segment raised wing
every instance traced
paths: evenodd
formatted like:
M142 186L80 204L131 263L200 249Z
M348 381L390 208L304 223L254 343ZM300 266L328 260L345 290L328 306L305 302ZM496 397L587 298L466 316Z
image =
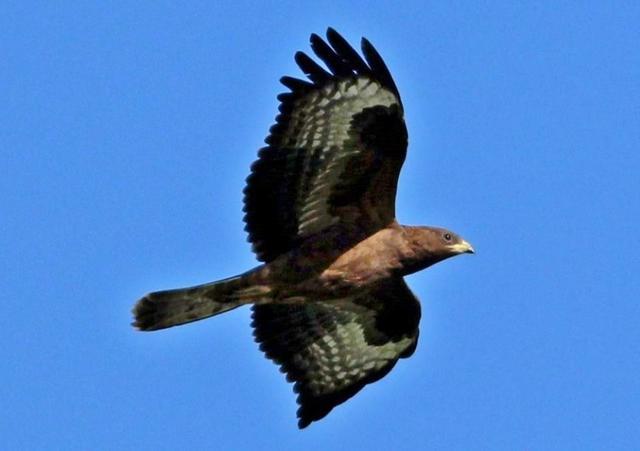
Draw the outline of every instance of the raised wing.
M287 380L295 383L294 390L297 394L299 427L303 428L327 415L335 406L342 403L354 395L366 385L382 378L391 370L399 358L408 357L414 352L417 343L420 308L418 301L401 278L389 282L374 292L358 298L318 302L311 301L292 304L269 304L253 306L253 319L254 335L262 351L287 374Z
M407 136L401 100L394 82L385 64L375 49L366 39L362 40L363 59L337 32L330 28L326 31L328 44L315 34L311 36L311 46L316 55L325 63L329 71L322 68L304 53L298 52L294 58L311 82L284 76L280 81L292 91L277 96L281 102L276 122L265 142L269 145L259 151L259 158L253 165L245 190L245 220L250 242L259 259L268 262L294 247L301 240L340 222L372 233L395 220L395 198L399 172L406 156Z

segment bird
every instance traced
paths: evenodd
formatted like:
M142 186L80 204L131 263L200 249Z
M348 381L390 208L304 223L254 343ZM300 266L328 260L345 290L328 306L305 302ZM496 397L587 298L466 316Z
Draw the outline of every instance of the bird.
M399 174L406 156L408 140L401 97L387 65L369 40L361 38L361 55L331 26L326 33L326 40L314 33L310 38L311 49L324 68L306 53L296 52L295 61L309 81L285 75L280 81L289 90L279 95L279 113L252 167L243 192L245 230L260 265L237 276L196 286L148 293L133 306L133 326L142 331L153 331L201 320L251 303L253 335L261 351L285 373L297 396L299 429L325 417L332 409L390 372L399 359L410 357L417 347L421 306L403 278L451 257L475 251L460 235L440 227L402 225L396 220L395 202Z

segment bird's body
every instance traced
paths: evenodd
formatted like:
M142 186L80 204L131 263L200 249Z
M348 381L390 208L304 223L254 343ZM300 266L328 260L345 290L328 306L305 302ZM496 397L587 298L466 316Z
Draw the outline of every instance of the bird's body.
M398 359L412 354L417 343L420 305L402 278L456 254L474 252L470 245L455 234L442 228L401 226L395 219L395 199L398 176L406 155L407 135L399 93L385 65L371 44L363 40L364 60L332 28L326 33L330 46L314 34L311 39L313 50L331 70L327 72L301 52L295 58L312 83L286 77L281 80L292 91L279 96L281 113L246 182L245 205L247 228L255 252L264 263L236 277L194 287L150 293L134 307L135 326L142 330L156 330L210 317L245 304L253 304L253 332L266 356L281 366L298 394L300 427L304 427L390 371Z
M404 275L404 262L419 260L418 249L412 248L405 229L397 224L393 223L367 237L354 236L352 240L345 241L345 233L341 230L330 230L317 236L312 237L304 242L297 248L258 269L259 273L266 273L267 279L280 282L292 289L294 296L296 291L312 291L316 296L324 292L330 297L344 290L350 291L366 289L380 281L391 277Z
M221 312L210 308L217 303L226 311L230 305L275 303L286 304L301 302L332 302L338 299L375 291L388 280L402 277L423 269L445 258L463 252L472 252L465 242L453 250L444 249L438 246L441 234L448 233L443 229L428 227L407 227L394 222L387 227L365 237L359 236L356 230L349 240L347 233L338 227L331 228L316 236L310 237L299 246L270 262L256 267L238 276L218 282L182 289L151 293L141 300L136 308L136 326L144 330L154 330L201 319ZM185 318L181 316L179 320L171 315L180 311L188 302L175 302L176 311L169 308L160 310L156 308L158 299L186 293L194 299L197 292L202 299ZM227 298L220 298L223 293Z

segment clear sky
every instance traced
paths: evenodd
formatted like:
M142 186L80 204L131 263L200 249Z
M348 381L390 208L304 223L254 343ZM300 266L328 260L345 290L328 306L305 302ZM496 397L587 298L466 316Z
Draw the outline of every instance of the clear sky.
M0 15L0 178L0 447L8 449L259 449L263 450L544 449L638 449L640 444L640 242L637 223L640 216L640 2L285 2L263 5L258 2L5 2ZM400 181L397 212L401 223L443 225L461 234L475 246L478 255L457 257L408 278L422 305L421 338L414 357L400 362L392 373L302 432L296 428L294 395L275 365L264 358L252 341L248 308L198 323L154 333L135 332L130 326L130 307L144 292L205 282L239 273L256 264L242 227L242 192L245 177L276 113L279 76L299 74L292 54L307 47L310 32L323 33L330 24L355 44L366 35L385 58L403 97L410 136L409 154Z

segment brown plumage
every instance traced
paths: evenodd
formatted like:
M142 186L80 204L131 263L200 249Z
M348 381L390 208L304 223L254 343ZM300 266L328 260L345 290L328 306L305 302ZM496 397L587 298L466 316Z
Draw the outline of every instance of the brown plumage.
M134 326L142 330L156 330L203 319L245 304L253 304L254 336L267 357L279 365L298 394L300 428L321 418L364 387L386 375L400 358L411 356L417 344L420 305L402 277L459 254L474 252L471 246L456 234L440 228L400 226L395 219L395 201L398 178L406 154L407 134L399 92L382 58L366 39L362 40L363 59L338 33L329 27L326 42L316 35L311 35L311 48L330 71L326 71L301 51L294 58L311 82L285 77L280 81L291 90L279 96L280 111L247 181L245 192L246 229L261 265L239 276L195 287L150 293L134 306Z

